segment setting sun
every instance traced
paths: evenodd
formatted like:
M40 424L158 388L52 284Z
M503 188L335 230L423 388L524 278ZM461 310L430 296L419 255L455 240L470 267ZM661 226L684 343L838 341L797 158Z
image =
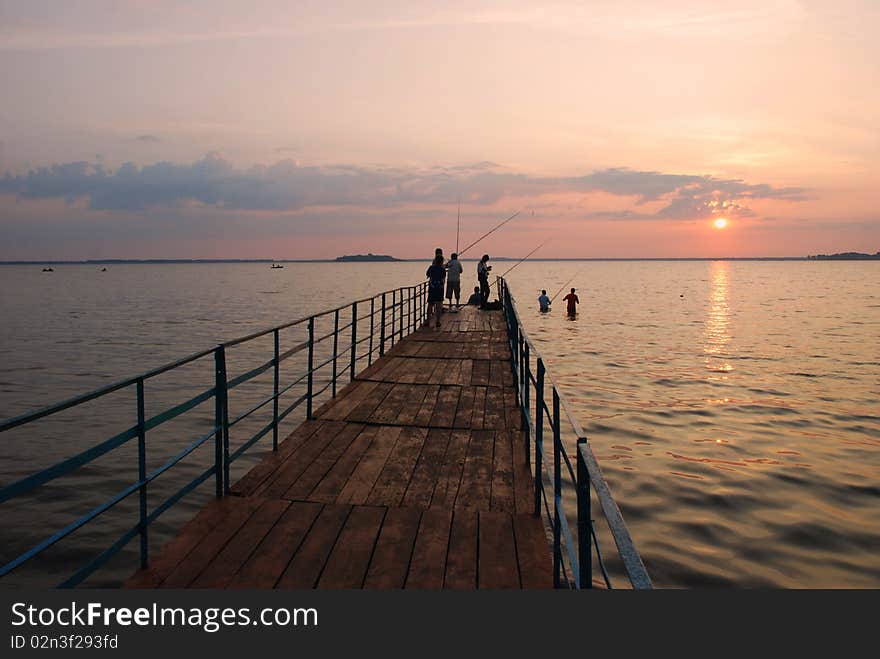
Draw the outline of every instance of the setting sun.
M714 227L717 229L725 229L728 223L727 219L723 218L719 218L714 221Z

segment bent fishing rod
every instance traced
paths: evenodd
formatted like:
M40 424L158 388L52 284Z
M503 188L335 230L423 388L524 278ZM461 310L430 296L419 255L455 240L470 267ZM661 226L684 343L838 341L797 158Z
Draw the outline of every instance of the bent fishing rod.
M500 276L502 278L506 276L510 272L521 264L542 247L548 243L549 239L534 249L519 261L511 267Z
M560 288L553 296L550 300L551 304L560 293L584 270L586 266L579 270L567 281Z
M519 215L522 211L520 210L515 213L493 228L463 249L458 252L459 257L465 252L504 225Z

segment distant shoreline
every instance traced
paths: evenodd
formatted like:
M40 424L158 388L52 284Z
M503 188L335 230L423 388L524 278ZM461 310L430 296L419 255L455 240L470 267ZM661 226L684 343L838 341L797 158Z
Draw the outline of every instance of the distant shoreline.
M289 263L345 263L334 258L325 259L113 259L91 260L32 260L0 261L0 265L28 265L33 266L56 265L112 265L143 264L147 265L182 264ZM854 260L877 261L878 257L870 255L866 258L822 256L772 257L642 257L550 258L530 258L529 261L542 262L693 262L718 261L825 261ZM432 259L427 258L402 258L391 261L353 261L360 263L386 263L427 262ZM515 257L494 257L492 261L501 262L514 262L522 259ZM477 258L461 258L462 261L477 261Z

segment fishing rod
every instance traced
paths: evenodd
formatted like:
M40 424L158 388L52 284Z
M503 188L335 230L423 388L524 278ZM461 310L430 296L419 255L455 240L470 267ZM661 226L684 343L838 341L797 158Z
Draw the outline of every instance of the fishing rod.
M496 226L466 247L462 250L457 253L460 256L465 252L478 243L486 237L519 215L523 211L518 211L512 215Z
M456 253L458 253L459 242L460 228L460 216L461 218L460 209L460 198L459 196L458 205L457 227L456 242Z
M565 282L562 286L554 295L550 300L551 304L555 299L566 287L572 281L586 268L583 267L574 274L569 280Z
M548 240L541 244L530 252L524 257L501 275L499 276L502 278L526 260L540 248L547 244Z

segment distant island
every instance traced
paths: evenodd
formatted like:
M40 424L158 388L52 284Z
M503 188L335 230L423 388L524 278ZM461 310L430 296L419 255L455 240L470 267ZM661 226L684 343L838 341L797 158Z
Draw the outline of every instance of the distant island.
M376 255L369 253L366 255L346 255L338 257L334 260L337 262L395 262L401 260L391 256L385 255Z
M823 254L819 255L811 255L806 258L813 260L880 260L880 251L876 252L878 253L872 254L853 252L838 253L827 255Z

